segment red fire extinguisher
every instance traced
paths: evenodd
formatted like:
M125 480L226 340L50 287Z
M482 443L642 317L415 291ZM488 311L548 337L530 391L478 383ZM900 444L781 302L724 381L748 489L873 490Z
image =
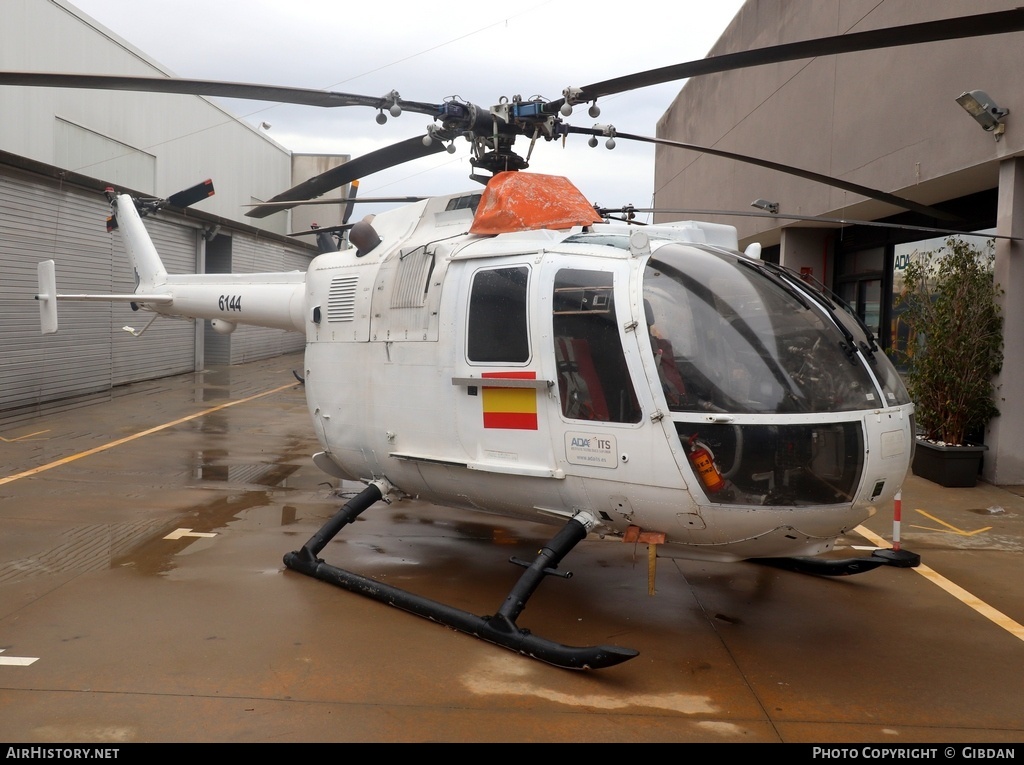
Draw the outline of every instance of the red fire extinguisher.
M695 432L690 438L688 443L689 449L689 458L706 491L711 494L716 493L726 487L726 482L715 463L713 454L706 444L698 440Z

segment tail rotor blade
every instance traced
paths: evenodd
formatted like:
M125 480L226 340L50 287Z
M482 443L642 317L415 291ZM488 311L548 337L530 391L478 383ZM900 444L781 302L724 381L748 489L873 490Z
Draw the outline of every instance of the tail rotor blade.
M350 218L354 208L354 201L357 196L359 185L359 180L353 180L349 185L349 193L347 199L345 208L343 213L342 224L347 224Z
M212 179L208 179L194 186L171 195L167 200L170 205L182 208L186 208L215 194Z

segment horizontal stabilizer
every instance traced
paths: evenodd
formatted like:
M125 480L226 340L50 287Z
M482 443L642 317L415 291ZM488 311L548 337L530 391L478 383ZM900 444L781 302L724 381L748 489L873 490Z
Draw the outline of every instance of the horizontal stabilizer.
M53 260L39 262L37 267L38 281L38 292L35 297L40 304L40 314L41 330L43 334L55 334L58 329L57 306L58 300L94 302L128 303L135 305L144 304L172 304L174 295L168 293L92 294L57 294L55 275L55 264Z
M80 294L58 294L54 296L59 300L89 302L99 302L149 304L169 304L173 302L173 296L169 293L152 293L100 294L82 293Z

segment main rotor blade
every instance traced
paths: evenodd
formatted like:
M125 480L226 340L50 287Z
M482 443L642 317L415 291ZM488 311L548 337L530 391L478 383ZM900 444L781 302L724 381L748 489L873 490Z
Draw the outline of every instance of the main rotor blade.
M678 148L725 158L773 170L854 193L941 220L951 221L960 221L959 217L934 207L929 206L889 193L804 169L751 156L672 140L616 132L614 137L630 140ZM598 136L602 136L603 132L599 129L570 126L568 132Z
M443 151L445 147L441 141L433 140L429 146L424 145L422 137L417 136L383 148L349 161L310 179L276 196L246 213L248 217L262 218L281 210L282 206L270 203L304 201L320 196L325 193L353 181L394 166Z
M428 198L424 196L406 196L372 197L359 198L354 196L346 198L315 199L309 200L278 202L265 202L260 204L244 205L242 207L275 207L279 209L287 209L298 206L317 205L347 205L377 203L411 203L421 201Z
M388 109L392 102L391 97L379 97L311 89L207 80L155 77L0 71L0 85L129 91L195 95L287 103L321 107L361 106L379 109ZM440 105L398 99L398 103L403 110L435 116L440 112Z
M1024 30L1024 7L1009 10L879 29L777 45L759 49L719 55L624 76L585 86L575 102L587 102L605 96L635 89L696 76L793 60L954 39L1002 34ZM545 110L554 113L564 100L552 102Z
M627 216L638 213L668 214L677 215L693 215L702 218L710 216L730 216L775 219L792 221L873 227L911 231L935 234L973 236L975 232L956 229L853 219L764 212L720 210L685 208L641 208L628 206L620 208L597 207L596 212L603 217L615 213L619 213ZM1005 239L1013 241L1020 241L1022 237L994 234L983 234L986 239Z
M355 224L349 223L346 223L334 226L287 233L286 235L290 237L297 237L313 235L330 234L338 233L350 230Z

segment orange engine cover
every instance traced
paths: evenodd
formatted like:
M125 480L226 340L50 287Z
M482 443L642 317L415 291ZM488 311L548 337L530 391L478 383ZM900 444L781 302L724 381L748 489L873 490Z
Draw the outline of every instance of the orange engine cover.
M558 230L602 222L593 207L576 187L566 177L510 171L497 174L491 178L482 195L470 230L471 234L490 235L542 229Z

